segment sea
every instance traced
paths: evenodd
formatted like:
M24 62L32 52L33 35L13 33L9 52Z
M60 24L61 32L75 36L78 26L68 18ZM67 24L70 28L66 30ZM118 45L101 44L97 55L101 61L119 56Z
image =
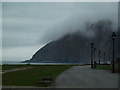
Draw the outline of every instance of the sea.
M14 62L0 62L0 65L5 65L3 64L8 65L28 65L26 64L35 65L83 65L88 64L89 65L91 63L84 63L80 62L79 64L79 62L73 63L47 63L49 62L41 63L28 63ZM109 64L112 62L107 62ZM101 62L102 65L104 62Z
M87 64L85 63L27 63L15 62L6 62L8 63L3 62L1 63L0 64L1 65L5 65L3 64L10 65L28 65L26 64L35 65L77 65L75 64L79 65Z

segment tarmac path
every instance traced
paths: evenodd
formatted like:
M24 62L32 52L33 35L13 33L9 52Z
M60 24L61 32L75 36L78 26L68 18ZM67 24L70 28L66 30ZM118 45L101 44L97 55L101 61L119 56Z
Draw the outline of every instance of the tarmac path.
M26 67L24 68L18 68L6 70L2 72L2 74L10 72L21 71L19 70L24 70L32 68L33 67Z
M73 66L73 67L60 74L58 77L56 77L55 83L53 87L58 88L118 88L118 74L116 73L111 73L110 71L102 70L95 69L91 69L90 66Z

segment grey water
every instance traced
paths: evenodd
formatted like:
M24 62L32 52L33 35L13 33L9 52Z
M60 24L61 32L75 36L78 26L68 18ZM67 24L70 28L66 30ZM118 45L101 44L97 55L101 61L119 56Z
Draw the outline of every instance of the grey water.
M1 63L0 64L1 65L5 65L3 64L10 65L24 65L28 64L33 65L68 65L71 64L69 65L73 64L73 65L77 64L82 65L87 63L77 63L79 62L75 63L27 63L15 62L3 62Z
M44 63L46 62L42 63L27 63L15 62L11 61L13 62L8 61L10 62L4 62L0 63L0 65L5 65L3 64L8 65L28 65L26 64L35 65L78 65L91 64L89 63L78 62L74 63L46 63L48 62ZM110 62L106 62L109 64L110 64ZM102 65L104 62L101 62Z
M69 65L74 64L72 65L76 64L80 64L81 65L85 63L2 63L3 66L4 64L11 65L24 65L28 64L33 65L68 65L71 64Z

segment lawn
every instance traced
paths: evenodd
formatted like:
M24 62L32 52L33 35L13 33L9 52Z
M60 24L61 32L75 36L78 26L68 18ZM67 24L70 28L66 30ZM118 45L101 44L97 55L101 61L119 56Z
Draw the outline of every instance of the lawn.
M2 65L2 71L3 71L11 69L20 68L29 67L29 65Z
M98 66L94 68L96 69L107 70L111 70L111 65L98 65Z
M2 70L2 65L0 65L0 73Z
M34 65L30 65L32 68L25 70L12 72L4 73L2 76L2 80L3 86L40 86L42 85L38 85L36 82L40 80L45 77L55 77L67 69L71 67L71 65L50 65L42 66ZM10 66L6 67L8 66L4 67L8 69L9 67L11 68L12 66ZM13 66L14 67L22 67L20 66ZM45 85L43 86L49 86L49 84Z

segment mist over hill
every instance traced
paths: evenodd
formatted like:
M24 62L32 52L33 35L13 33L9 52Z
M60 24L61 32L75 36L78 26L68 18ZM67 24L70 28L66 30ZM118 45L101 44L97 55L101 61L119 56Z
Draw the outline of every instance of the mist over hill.
M79 31L80 30L70 33L68 33L62 37L58 38L60 39L54 40L52 41L47 44L35 53L31 59L30 58L30 62L35 63L47 62L62 63L78 63L76 62L85 63L90 63L91 47L92 46L90 46L92 42L95 44L96 50L96 60L98 60L98 52L100 49L101 53L101 60L103 60L103 54L105 51L106 55L106 60L111 61L112 53L112 42L111 35L113 31L115 31L117 33L118 33L117 31L118 30L113 30L112 26L112 22L109 20L103 20L93 23L86 23L85 27L86 31L86 33L84 34ZM116 43L116 47L117 47L118 43L117 41ZM119 48L116 48L116 53L117 55L117 49Z

